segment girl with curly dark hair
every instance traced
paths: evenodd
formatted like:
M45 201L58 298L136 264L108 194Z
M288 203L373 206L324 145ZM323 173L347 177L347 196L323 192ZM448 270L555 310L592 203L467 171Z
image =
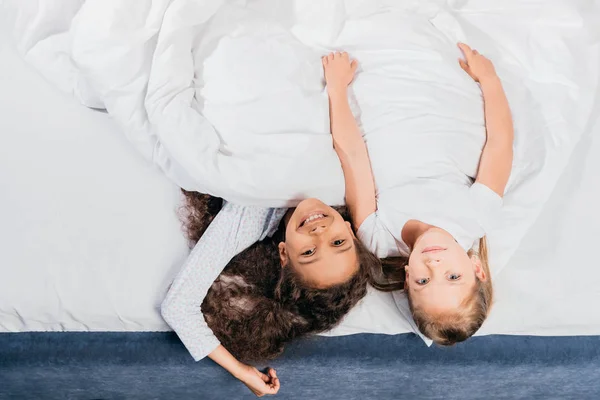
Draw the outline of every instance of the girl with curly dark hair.
M257 395L274 394L279 390L279 381L275 370L271 369L265 374L242 362L268 360L280 354L288 341L332 329L366 294L368 283L380 290L396 289L401 283L384 276L380 261L357 240L351 226L337 210L316 199L303 200L293 209L272 209L239 206L205 195L185 192L187 202L185 219L188 236L192 242L198 241L174 282L162 306L163 317L179 336L196 361L208 356L238 378ZM362 140L336 140L344 129L335 125L336 118L332 116L334 147L340 158L345 176L349 210L362 208L354 206L358 199L353 194L365 178L371 180L370 171L355 171L348 167L350 157L367 157ZM348 86L352 77L341 83ZM354 148L364 153L355 153Z
M343 208L334 209L314 199L305 200L295 209L269 209L237 206L204 194L185 192L184 225L191 242L199 240L169 292L162 308L164 318L178 334L196 360L209 356L243 382L257 395L277 393L279 385L275 370L270 369L267 375L250 366L237 362L266 361L279 355L290 340L332 329L366 294L368 284L378 286L376 280L381 274L381 264L354 236L349 225L338 211L348 218Z

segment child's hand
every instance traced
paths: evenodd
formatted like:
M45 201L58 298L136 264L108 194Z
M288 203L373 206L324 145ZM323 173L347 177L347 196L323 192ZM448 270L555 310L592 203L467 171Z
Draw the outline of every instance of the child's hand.
M478 53L478 51L472 49L467 45L463 43L458 43L458 46L462 51L465 57L466 61L459 59L459 63L463 70L469 74L473 80L480 83L491 78L497 78L495 69L491 61L484 56Z
M347 53L335 52L337 53L331 53L327 56L322 57L322 60L328 92L329 94L342 92L345 93L348 85L353 81L358 64L356 60L351 61Z
M238 379L244 383L257 397L261 397L265 395L275 395L279 391L280 383L275 370L270 367L266 375L250 365L243 365L243 371L237 375Z

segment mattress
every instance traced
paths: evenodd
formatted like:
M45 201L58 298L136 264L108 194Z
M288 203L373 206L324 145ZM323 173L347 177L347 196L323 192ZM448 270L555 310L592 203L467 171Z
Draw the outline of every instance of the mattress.
M159 331L169 329L159 315L158 307L188 250L177 216L180 199L178 189L136 153L106 114L84 108L68 96L57 91L18 58L2 36L0 43L0 126L3 144L0 148L0 277L0 332L40 331ZM593 250L600 235L600 194L595 176L600 167L600 108L596 101L596 108L566 170L533 227L507 265L495 278L496 302L491 315L478 334L583 335L600 335L600 315L587 310L600 300L600 271L597 267ZM363 332L394 334L410 331L410 326L399 312L390 294L373 292L330 334L341 335Z

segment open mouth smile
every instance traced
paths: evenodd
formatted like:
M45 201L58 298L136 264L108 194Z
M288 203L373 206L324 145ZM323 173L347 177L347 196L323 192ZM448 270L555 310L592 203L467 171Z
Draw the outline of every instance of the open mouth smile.
M316 212L309 215L302 220L299 226L299 228L303 227L305 224L309 223L326 218L327 216L328 215L318 212Z

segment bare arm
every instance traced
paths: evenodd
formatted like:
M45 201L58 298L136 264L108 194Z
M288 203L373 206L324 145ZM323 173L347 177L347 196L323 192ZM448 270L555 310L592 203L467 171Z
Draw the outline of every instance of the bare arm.
M323 58L323 62L329 97L331 131L333 138L334 148L340 160L345 180L345 200L350 212L355 230L359 228L366 218L376 210L375 186L369 157L366 145L356 121L352 113L348 100L347 88L353 78L357 66L356 61L350 61L347 53L333 53Z
M476 181L487 186L502 197L504 193L511 171L513 159L513 125L510 111L505 94L499 79L488 80L481 83L485 106L485 118L486 122L487 140L481 158Z
M461 60L461 66L475 81L479 82L483 93L487 139L481 157L476 181L488 187L499 195L503 196L511 171L513 159L513 151L514 129L508 101L500 81L491 62L475 50L464 44L458 44L465 55L466 62Z

